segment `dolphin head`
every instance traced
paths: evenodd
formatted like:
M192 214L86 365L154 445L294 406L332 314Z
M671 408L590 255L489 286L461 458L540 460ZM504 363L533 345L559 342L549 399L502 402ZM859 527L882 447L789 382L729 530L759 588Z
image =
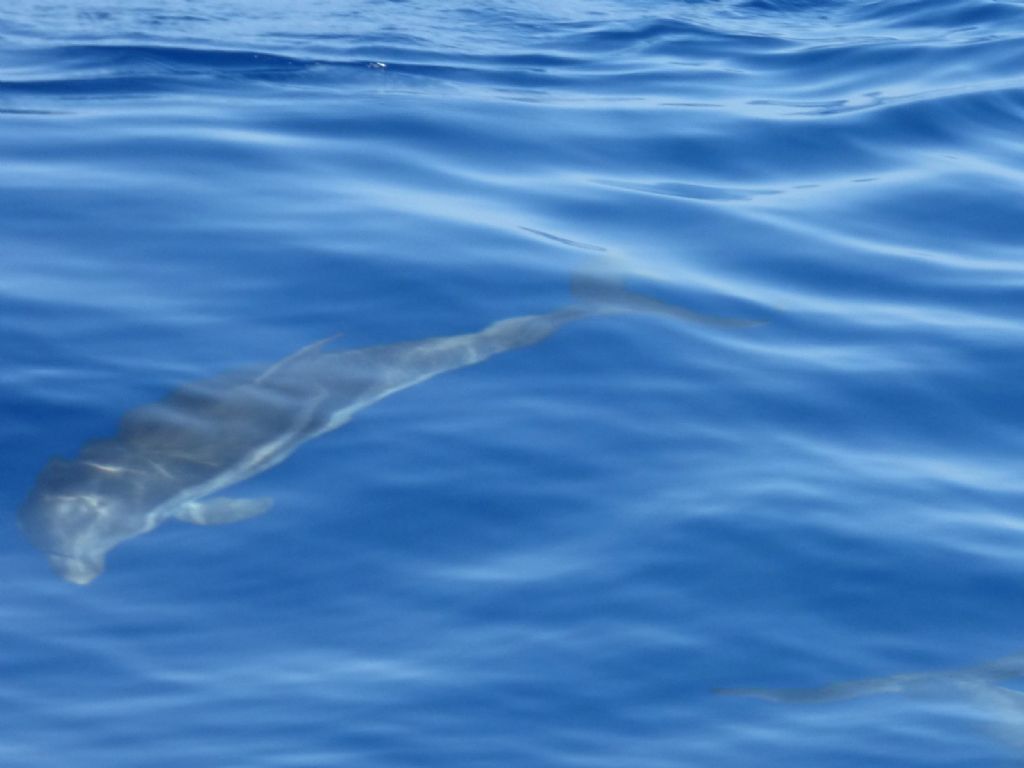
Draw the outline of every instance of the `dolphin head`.
M138 518L130 514L126 504L115 494L107 492L74 462L55 459L41 473L35 487L18 513L19 525L29 540L39 549L48 555L51 566L58 575L69 582L85 585L104 571L106 553L121 542L141 532Z
M89 583L104 570L105 555L116 543L105 532L112 505L108 499L87 494L81 495L60 494L36 491L19 511L19 524L31 542L38 548L47 554L53 570L65 580L79 584Z
M105 570L105 555L85 557L76 557L53 553L48 556L51 567L55 573L68 582L80 585L87 585Z

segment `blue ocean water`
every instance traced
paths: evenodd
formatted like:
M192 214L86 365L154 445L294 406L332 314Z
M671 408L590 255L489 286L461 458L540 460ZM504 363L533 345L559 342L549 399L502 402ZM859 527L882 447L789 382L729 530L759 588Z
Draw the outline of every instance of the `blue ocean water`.
M1013 766L1024 757L1024 498L1020 347L1024 344L1024 3L1008 0L487 1L98 3L9 0L0 14L0 351L2 547L0 551L0 766L7 768L426 766L737 766ZM62 582L19 531L15 516L51 455L72 458L84 442L114 434L123 415L190 381L273 361L340 331L339 347L355 348L475 331L497 320L566 307L574 279L602 272L624 275L631 289L704 314L758 321L751 327L718 327L646 313L584 318L542 342L430 380L386 399L229 493L276 500L270 513L232 525L197 527L171 522L110 552L105 573L86 587Z

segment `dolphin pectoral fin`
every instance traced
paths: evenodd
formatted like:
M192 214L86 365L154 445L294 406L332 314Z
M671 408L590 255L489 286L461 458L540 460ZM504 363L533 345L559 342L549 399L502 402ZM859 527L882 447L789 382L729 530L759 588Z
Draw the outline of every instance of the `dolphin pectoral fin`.
M199 525L217 525L233 523L248 519L265 513L274 504L271 498L245 499L216 498L207 501L199 502L189 502L183 505L174 513L174 517L183 522Z

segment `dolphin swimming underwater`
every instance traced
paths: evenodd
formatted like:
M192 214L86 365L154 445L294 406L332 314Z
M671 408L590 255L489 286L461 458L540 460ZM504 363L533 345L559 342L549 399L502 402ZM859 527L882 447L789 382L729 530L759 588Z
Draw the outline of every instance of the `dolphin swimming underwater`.
M721 695L754 697L772 701L799 704L815 704L883 694L899 694L926 698L961 699L973 705L978 719L984 722L998 739L1019 757L1024 756L1024 693L1010 686L1010 682L1024 678L1024 651L971 666L922 672L900 673L886 676L839 682L813 688L725 688L715 691Z
M126 413L115 436L86 442L75 459L54 458L44 467L17 518L28 539L48 556L55 573L75 584L88 584L104 570L106 553L121 543L145 533L172 519L200 525L231 523L259 515L271 507L271 499L235 499L218 495L224 490L283 461L307 441L344 425L355 413L390 395L448 371L476 364L496 354L540 342L566 324L590 316L619 312L655 312L703 323L735 327L753 323L707 317L604 283L582 280L573 288L580 302L553 312L502 319L476 332L356 349L329 349L336 336L310 345L258 372L229 374L183 386L158 402Z

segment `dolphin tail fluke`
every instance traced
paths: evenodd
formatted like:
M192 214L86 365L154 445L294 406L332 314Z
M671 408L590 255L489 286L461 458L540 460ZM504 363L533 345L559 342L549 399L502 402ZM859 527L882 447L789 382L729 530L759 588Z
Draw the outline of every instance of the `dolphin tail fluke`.
M622 278L601 276L590 274L580 274L573 277L571 289L578 302L605 312L641 312L665 315L704 325L732 328L746 328L761 325L764 321L706 315L627 289Z

